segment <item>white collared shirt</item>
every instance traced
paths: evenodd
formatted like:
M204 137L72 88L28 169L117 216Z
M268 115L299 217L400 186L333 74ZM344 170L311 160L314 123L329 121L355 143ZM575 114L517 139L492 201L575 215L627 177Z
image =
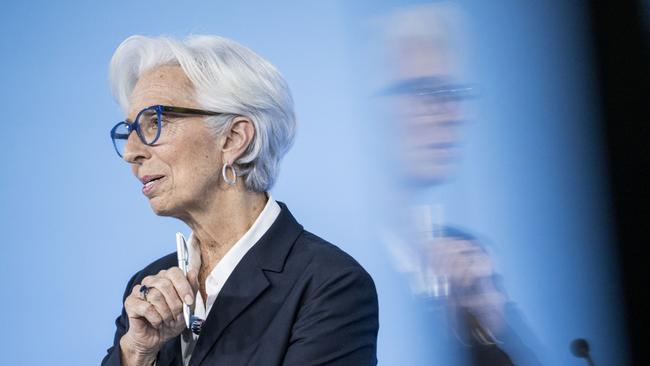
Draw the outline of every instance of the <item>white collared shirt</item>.
M277 202L268 193L268 201L260 214L249 229L229 250L213 269L207 278L205 285L207 297L205 303L199 290L196 295L194 315L202 319L206 319L217 297L223 286L237 265L245 255L259 240L268 230L274 222L280 213L281 209ZM181 345L183 364L188 366L193 351L199 336L194 334L186 328L181 335ZM198 272L201 265L201 261L200 250L197 243L193 239L193 232L188 239L189 268L194 269Z

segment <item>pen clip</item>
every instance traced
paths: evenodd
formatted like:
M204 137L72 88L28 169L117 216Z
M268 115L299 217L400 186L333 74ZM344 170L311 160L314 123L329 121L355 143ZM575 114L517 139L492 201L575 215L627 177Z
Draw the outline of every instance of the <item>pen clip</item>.
M185 265L189 267L189 256L187 244L184 236L181 235L182 243L182 252L183 258L182 258L185 264Z
M185 275L189 269L189 256L187 244L185 238L183 234L179 232L176 233L177 255L179 266Z

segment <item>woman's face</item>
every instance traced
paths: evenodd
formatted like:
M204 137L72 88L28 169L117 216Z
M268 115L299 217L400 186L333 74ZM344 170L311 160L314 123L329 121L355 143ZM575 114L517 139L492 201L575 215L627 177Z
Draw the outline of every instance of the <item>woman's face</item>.
M222 160L220 139L214 137L201 116L165 116L160 138L153 146L144 145L135 132L130 135L125 148L124 159L131 164L133 173L142 183L142 192L149 198L150 204L155 213L159 215L182 218L194 211L200 211L214 198L218 191ZM143 74L137 83L130 97L128 120L133 121L140 110L153 105L164 105L195 108L201 107L193 100L193 86L179 66L159 66Z

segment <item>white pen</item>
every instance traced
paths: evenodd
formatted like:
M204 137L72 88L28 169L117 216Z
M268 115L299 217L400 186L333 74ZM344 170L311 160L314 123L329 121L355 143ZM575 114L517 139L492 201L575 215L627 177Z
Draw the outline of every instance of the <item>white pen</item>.
M189 255L186 241L184 235L177 231L176 236L178 266L183 272L186 277L189 269ZM186 326L190 330L197 335L200 334L201 328L203 321L192 314L189 305L183 301L183 314Z
M182 233L178 232L177 231L176 236L178 266L183 272L185 276L187 276L188 268L188 263L189 261L186 243L185 239ZM190 309L188 305L183 301L183 313L185 322L187 328L190 328Z

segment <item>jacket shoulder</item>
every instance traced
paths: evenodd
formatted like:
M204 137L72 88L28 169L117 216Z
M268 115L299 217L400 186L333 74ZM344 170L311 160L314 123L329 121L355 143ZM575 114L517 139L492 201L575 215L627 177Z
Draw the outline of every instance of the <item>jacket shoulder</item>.
M362 265L357 262L353 257L335 245L304 229L295 244L292 255L294 261L298 261L306 264L305 271L314 280L318 283L323 283L345 273L352 274L365 278L366 282L374 287L374 283L371 278Z
M325 265L343 268L346 267L362 268L360 264L351 256L337 246L306 230L305 229L296 241L297 251L314 259L316 264Z

